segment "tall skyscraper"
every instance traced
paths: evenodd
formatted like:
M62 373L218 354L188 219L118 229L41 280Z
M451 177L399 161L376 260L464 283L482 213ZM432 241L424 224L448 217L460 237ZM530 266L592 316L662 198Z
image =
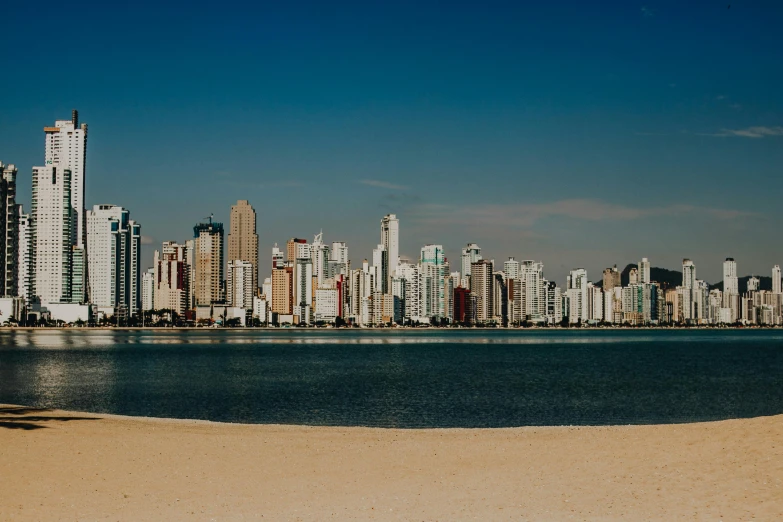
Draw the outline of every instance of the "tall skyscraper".
M286 261L292 266L293 266L297 258L302 258L309 257L309 246L306 239L292 238L287 241L286 248ZM307 255L305 256L302 249L307 249L308 251Z
M389 253L388 252L383 244L379 244L373 251L372 257L373 261L371 269L374 276L374 291L380 292L383 294L389 293L389 280L387 270L389 265L388 260Z
M321 286L329 276L329 264L330 250L328 245L324 244L323 239L323 230L320 233L315 235L313 243L310 246L311 256L313 267L313 275L317 280L317 286Z
M476 300L476 321L480 323L487 323L494 317L494 287L493 262L486 260L479 260L471 264L470 293Z
M33 167L32 182L31 232L31 264L33 272L31 294L40 297L42 302L72 302L72 295L74 244L76 225L76 218L71 201L71 171L56 165L41 167Z
M14 165L5 165L0 161L0 234L3 234L0 238L0 296L10 297L18 295L19 257L19 227L18 218L19 210L16 203L16 186L17 170Z
M520 262L515 259L514 257L510 257L504 264L504 271L507 279L511 280L515 280L519 278L520 270Z
M420 301L420 312L424 319L445 317L444 298L444 278L449 272L442 245L426 245L421 249L419 283L420 287L419 293Z
M639 265L639 279L640 283L645 284L651 282L651 270L650 263L647 257L642 259Z
M726 258L723 264L723 295L739 295L738 287L737 266L735 260L732 258Z
M227 282L227 293L226 300L229 306L247 309L252 309L253 305L253 299L256 289L253 282L253 273L255 268L251 262L240 260L228 261L228 272L232 276Z
M252 290L250 301L247 305L252 308L252 296L256 292L258 277L258 237L256 232L257 220L256 212L247 200L238 200L236 204L231 207L228 240L228 264L226 286L228 295L227 299L229 306L239 306L245 309L245 306L234 304L232 300L237 294L231 289L235 287L234 276L234 267L242 270L242 278L246 277L247 266L243 264L236 264L235 261L241 261L252 264L250 271L254 274L249 286L242 283L244 291Z
M271 308L272 312L284 315L289 315L293 313L293 304L294 300L293 289L293 267L275 267L272 272L271 283L272 287L271 294Z
M471 265L476 262L482 259L481 253L481 249L476 243L469 243L466 247L462 249L461 256L461 270L463 279L471 276Z
M781 269L779 265L775 265L772 269L772 292L775 294L781 294Z
M139 261L140 255L140 225L130 219L129 211L121 207L113 205L96 205L86 214L87 234L87 249L89 253L87 270L90 299L91 303L106 309L113 309L117 307L124 307L132 317L137 314L141 305Z
M588 283L586 269L579 268L570 271L567 281L567 287L566 294L568 298L569 307L568 312L569 322L574 323L587 321L589 318Z
M148 311L153 310L155 306L155 302L154 298L155 294L155 268L153 267L146 270L142 275L142 280L141 284L142 288L141 307L142 311Z
M57 120L53 126L43 128L46 136L45 151L45 166L49 167L57 165L62 169L71 170L71 206L74 210L76 246L83 248L86 239L85 212L85 184L87 140L87 124L79 124L77 110L73 110L71 120Z
M17 205L18 209L18 241L17 264L18 268L17 281L17 291L16 295L25 298L26 302L30 302L32 298L31 289L31 278L32 274L31 259L31 245L30 241L31 227L31 219L29 214L25 214L21 205Z
M223 291L223 280L224 254L223 241L224 231L222 223L215 223L211 220L207 223L200 223L194 227L194 233L195 245L193 275L195 279L194 288L196 305L209 305L220 302L224 302L225 298Z
M621 287L621 274L617 269L616 265L611 268L606 268L603 272L603 289L606 293L616 287Z
M384 293L388 293L391 286L391 279L395 276L399 258L399 221L395 214L387 214L381 221L381 243L385 249L386 253L386 259L383 270L385 281L382 286L385 288Z
M683 259L682 268L683 279L682 286L685 288L692 289L696 287L696 268L694 264L691 260L686 258L687 259Z

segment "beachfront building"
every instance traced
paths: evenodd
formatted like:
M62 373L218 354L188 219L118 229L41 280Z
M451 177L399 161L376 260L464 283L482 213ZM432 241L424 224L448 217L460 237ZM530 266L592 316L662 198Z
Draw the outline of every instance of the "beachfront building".
M392 278L396 275L396 271L399 261L399 221L395 214L387 214L381 221L381 244L386 252L382 270L384 278L381 286L384 293L390 293Z
M137 314L141 306L141 285L139 268L141 228L139 224L130 219L129 211L117 205L96 205L86 214L87 231L88 273L88 292L91 304L97 305L99 311L105 315L112 315L116 309L123 308L131 317Z
M252 298L258 285L259 249L258 250L257 219L256 212L247 200L238 200L236 204L231 207L229 229L227 240L227 256L228 263L226 279L227 302L229 306L244 308L248 309L252 308ZM244 296L247 290L251 290L248 298L241 297L242 305L236 304L238 295L237 290L238 286L242 286L243 290L240 295ZM249 274L251 279L248 285L244 279ZM242 278L240 282L234 281L237 277ZM236 272L235 269L241 270L241 274ZM243 263L236 264L237 260ZM246 268L249 262L250 268Z
M227 282L227 297L226 299L228 306L238 308L249 310L253 308L253 297L256 291L255 282L255 266L251 262L240 260L229 261L228 268L228 273L232 275Z
M19 277L19 211L16 201L16 180L18 172L14 165L5 165L0 161L0 289L0 297L13 297L18 295Z
M154 273L153 278L154 284L152 292L153 310L171 310L181 316L190 308L189 289L190 267L187 262L187 246L173 241L167 241L162 243L162 250L155 250L153 266Z
M216 303L222 303L225 299L223 288L223 276L224 258L223 239L224 231L222 223L213 222L210 218L208 223L200 223L194 227L194 237L193 270L195 301L196 306L206 306Z
M31 248L32 283L30 293L46 303L71 302L74 265L74 256L76 233L76 220L71 201L71 171L63 168L58 164L32 168L32 196L30 236Z

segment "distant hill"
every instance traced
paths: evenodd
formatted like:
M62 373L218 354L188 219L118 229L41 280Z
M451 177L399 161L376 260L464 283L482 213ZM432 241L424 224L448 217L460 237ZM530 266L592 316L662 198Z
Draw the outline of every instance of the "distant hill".
M772 291L772 278L767 276L756 276L759 280L759 289L763 290ZM742 294L747 291L747 283L751 276L745 276L738 279L738 283L739 293ZM723 290L723 281L709 286L712 289L716 289Z
M655 282L660 283L663 288L672 288L681 285L682 281L682 272L669 270L664 268L655 267L651 267L650 272L651 280ZM627 286L629 283L629 274L631 269L636 268L638 269L638 265L634 264L629 264L621 271L621 282L622 286ZM597 286L602 288L602 275L601 279L594 284Z
M658 267L651 267L651 280L660 284L664 289L676 287L682 285L682 272ZM629 264L621 271L621 284L626 287L629 283L629 273L631 269L639 267L635 264ZM767 276L755 276L760 280L759 290L772 290L772 278ZM738 279L738 285L740 294L747 292L747 282L753 276L745 276ZM716 289L723 290L723 281L714 284L710 284L710 289ZM594 284L599 287L602 287L602 278Z

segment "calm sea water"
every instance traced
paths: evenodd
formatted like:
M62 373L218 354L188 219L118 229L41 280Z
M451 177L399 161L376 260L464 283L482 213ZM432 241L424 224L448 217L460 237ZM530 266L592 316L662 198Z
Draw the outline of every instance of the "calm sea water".
M253 331L231 330L150 332L94 331L5 331L0 331L0 402L102 413L254 423L398 427L502 427L532 425L588 425L690 422L783 413L783 331L380 331Z

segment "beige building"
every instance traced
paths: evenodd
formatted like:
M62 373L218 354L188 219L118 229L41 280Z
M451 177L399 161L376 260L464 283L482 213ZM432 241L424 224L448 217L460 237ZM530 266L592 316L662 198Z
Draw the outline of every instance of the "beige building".
M227 290L227 301L230 306L237 306L245 308L252 307L252 296L255 295L258 284L258 236L256 232L256 213L252 206L245 200L240 200L231 207L229 232L227 240L228 267L226 284ZM240 261L251 264L250 271L253 275L249 285L242 281L243 293L247 293L251 288L250 299L251 304L247 305L247 300L243 299L244 305L236 302L237 294L236 289L237 285L234 280L236 276L236 267L241 267L242 272L241 277L246 277L247 265L234 263Z
M196 306L201 305L208 305L219 302L224 302L223 281L224 252L223 245L223 223L215 223L210 221L209 223L202 223L194 227L194 264L193 269L195 301Z
M493 308L494 301L493 296L494 285L493 264L491 261L481 260L471 264L471 270L470 287L471 295L476 297L476 321L480 323L487 323L494 317Z
M271 302L272 304L271 311L283 315L289 315L293 313L293 267L273 268L272 275L272 291Z

